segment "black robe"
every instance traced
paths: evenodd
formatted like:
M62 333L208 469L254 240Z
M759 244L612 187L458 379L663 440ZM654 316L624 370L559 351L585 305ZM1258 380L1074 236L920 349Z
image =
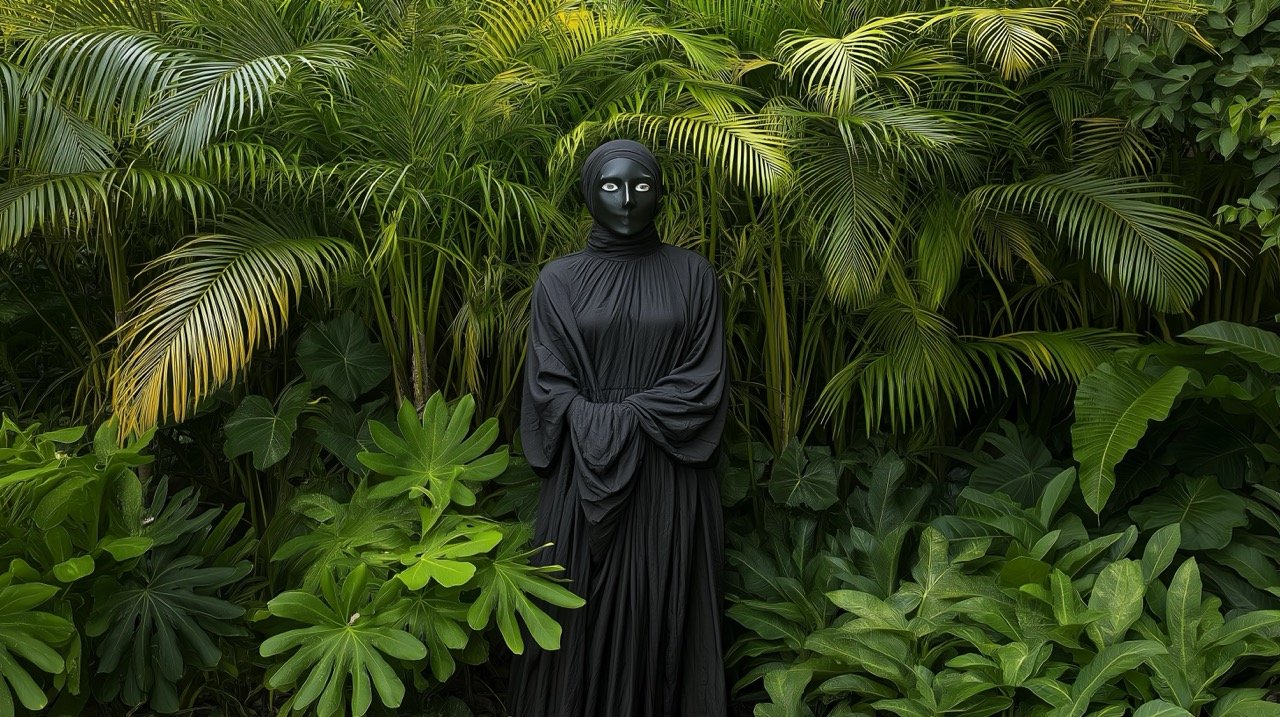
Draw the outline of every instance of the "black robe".
M540 273L533 291L520 430L526 459L543 478L536 521L536 544L554 543L539 554L539 563L564 565L570 589L587 600L581 609L546 608L563 627L561 649L546 652L530 640L512 668L511 713L514 717L723 717L728 712L720 627L723 526L717 476L713 468L726 416L726 373L721 289L712 266L697 253L661 242L652 233L636 244L598 244L549 262Z

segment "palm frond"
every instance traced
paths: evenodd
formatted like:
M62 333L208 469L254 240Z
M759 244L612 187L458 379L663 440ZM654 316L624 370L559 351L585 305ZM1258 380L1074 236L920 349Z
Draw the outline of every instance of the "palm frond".
M0 119L0 153L12 155L16 149L20 156L14 156L11 161L29 171L44 174L78 173L102 170L112 165L114 149L111 141L100 128L85 120L50 96L40 84L38 77L13 64L0 59L0 92L3 96Z
M87 27L130 27L158 32L162 25L163 0L61 0L51 3L46 0L7 0L0 8L0 26L8 25L16 36L29 39Z
M1076 161L1083 165L1095 168L1099 173L1126 176L1149 176L1155 169L1158 149L1141 127L1124 119L1107 117L1085 117L1078 120L1079 129L1075 136L1073 148Z
M903 430L932 423L941 413L953 418L964 412L989 390L988 378L983 368L958 340L953 326L941 315L895 298L886 298L876 303L868 314L862 336L865 345L857 358L835 374L821 393L817 402L819 414L828 415L852 405L855 395L862 405L867 431L881 425L890 430Z
M1202 251L1207 250L1238 259L1240 250L1202 217L1164 202L1187 199L1173 191L1171 185L1139 179L1114 179L1075 171L1067 174L1047 175L1009 185L987 185L974 190L966 200L975 212L1017 212L1037 218L1110 284L1119 287L1160 311L1186 311L1204 289L1208 280L1208 263Z
M831 111L846 111L861 94L876 83L878 70L889 65L898 50L914 38L914 31L923 24L925 15L908 13L869 20L850 33L840 37L815 36L799 29L784 33L778 44L778 51L784 59L783 76L800 76L806 89L824 109Z
M1133 345L1137 337L1104 329L1076 328L1060 331L1025 331L989 337L965 337L967 350L984 360L995 374L1007 374L1014 378L1023 370L1030 370L1039 380L1050 381L1066 380L1076 383L1110 356L1114 351Z
M173 68L190 58L187 52L170 46L154 35L141 30L113 28L104 30L75 30L35 42L28 49L30 73L45 82L52 97L62 102L73 103L88 121L116 135L131 130L147 107L161 94Z
M761 114L739 114L729 118L717 118L704 110L698 109L671 116L630 113L617 114L608 124L619 127L635 126L637 133L656 144L664 144L676 151L689 153L721 168L735 183L761 193L767 193L781 188L789 178L791 166L785 153L785 140L778 127L776 119Z
M789 199L808 220L805 236L822 266L826 284L835 299L847 308L858 308L868 305L882 292L887 264L898 261L894 231L900 223L905 187L898 179L895 166L870 161L859 154L860 149L847 144L839 138L813 134L798 144L796 186Z
M970 7L950 9L934 16L924 27L938 23L955 22L967 28L967 41L977 54L999 70L1004 79L1019 80L1058 57L1058 48L1047 35L1067 36L1079 31L1079 20L1068 7L1045 7Z
M158 214L174 206L180 206L188 217L197 222L206 217L211 216L227 201L219 187L200 177L132 165L126 168L109 170L103 174L103 184L108 194L119 208Z
M257 116L271 104L271 90L298 68L339 74L350 66L351 48L342 44L316 43L286 55L261 56L243 62L213 58L192 58L174 69L164 84L165 94L139 118L139 122L149 126L148 139L158 144L165 154L180 161L189 161L220 133Z
M103 184L104 172L88 172L74 174L52 175L27 175L0 188L0 251L7 251L37 228L55 226L72 231L87 221L107 203L107 195Z
M124 433L140 431L169 419L181 422L204 397L245 370L255 349L270 345L287 325L292 304L304 290L326 291L334 275L349 264L352 250L346 240L318 235L302 221L285 218L255 220L241 218L228 221L223 232L200 235L150 264L146 270L169 266L131 301L130 316L117 330L119 366L112 380L113 405Z

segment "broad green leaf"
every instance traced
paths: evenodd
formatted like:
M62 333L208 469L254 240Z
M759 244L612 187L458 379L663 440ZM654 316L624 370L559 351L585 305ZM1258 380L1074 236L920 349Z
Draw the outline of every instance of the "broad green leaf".
M1222 625L1209 631L1205 636L1204 641L1210 645L1229 645L1254 636L1275 636L1277 626L1280 626L1280 610L1261 610L1247 613L1231 620Z
M57 580L64 583L70 583L90 575L94 572L95 562L91 556L85 555L76 557L60 562L52 568L52 573Z
M1143 578L1145 583L1150 583L1157 578L1171 563L1181 543L1181 529L1180 524L1175 522L1156 530L1149 540L1144 550L1142 561Z
M1229 690L1212 704L1211 717L1280 717L1280 704L1269 700L1269 690L1263 689L1238 688Z
M125 537L104 539L99 543L99 547L109 554L117 561L124 561L142 555L154 545L154 539L142 536Z
M755 713L758 717L804 717L805 711L804 692L813 675L813 670L794 666L771 671L765 675L764 684L771 701L770 703L757 705Z
M774 461L769 487L770 494L775 501L790 507L807 507L816 510L824 510L831 507L837 500L836 490L841 469L840 463L831 454L829 449L821 447L805 447L794 436Z
M352 401L377 385L390 374L390 363L385 350L380 346L370 341L364 327L353 313L345 310L341 315L323 324L310 326L299 340L295 357L311 382L328 388L345 401Z
M1257 328L1227 321L1218 321L1198 326L1180 336L1206 345L1208 353L1230 353L1254 364L1270 372L1280 372L1280 336Z
M723 506L732 506L744 499L759 482L767 466L773 459L772 452L767 444L756 441L745 441L731 445L727 453L731 457L724 472L721 487L721 498Z
M1087 632L1100 649L1116 643L1124 638L1128 630L1141 616L1146 588L1141 565L1133 560L1119 560L1104 567L1096 579L1089 597L1089 609L1100 614L1099 619L1088 625Z
M1141 706L1134 712L1133 717L1193 717L1188 711L1176 705L1157 699L1146 703Z
M1200 550L1224 547L1230 542L1233 530L1247 523L1245 499L1220 487L1216 478L1183 478L1172 481L1157 493L1129 510L1130 517L1144 530L1151 530L1174 524L1179 524L1182 548L1188 550Z
M502 539L502 533L494 524L465 519L458 519L452 516L427 528L419 544L401 556L401 562L410 567L396 575L410 590L419 590L425 587L433 580L445 587L456 587L467 583L476 572L476 564L464 559L490 552Z
M0 714L12 715L15 695L17 703L32 711L42 711L48 704L47 697L28 670L27 664L44 673L52 675L62 672L64 665L63 654L58 650L74 635L74 626L66 620L53 614L33 609L54 597L59 591L57 587L36 583L13 585L13 573L0 573Z
M494 619L507 646L516 654L523 654L524 642L516 618L520 618L536 643L545 650L559 649L561 628L531 597L560 608L578 608L585 604L585 600L572 592L551 576L563 570L561 566L533 566L527 561L537 550L521 551L523 530L505 538L497 556L485 563L475 575L474 582L481 592L467 612L467 621L472 629L480 630L489 624L490 619Z
M1042 525L1047 528L1051 525L1058 512L1069 496L1072 489L1075 485L1077 476L1075 467L1069 467L1058 473L1046 486L1036 505L1037 515Z
M900 686L908 683L912 673L909 664L911 642L900 633L881 630L861 630L849 622L838 627L822 629L812 633L804 642L804 648L835 659L840 663L854 669L866 672Z
M1198 657L1202 591L1201 578L1195 558L1189 558L1177 570L1170 584L1166 595L1165 610L1165 619L1168 636L1168 653L1176 662L1184 675L1193 675L1192 666Z
M1115 467L1128 451L1135 447L1146 431L1148 422L1164 420L1188 376L1188 371L1180 367L1171 368L1157 379L1133 368L1108 363L1101 366L1081 381L1075 400L1076 420L1071 431L1074 454L1080 466L1079 480L1087 504L1096 514L1101 512L1115 486Z
M1146 640L1124 642L1103 648L1088 664L1081 668L1072 685L1069 701L1056 707L1051 714L1057 717L1081 717L1086 711L1093 697L1101 687L1123 673L1135 668L1152 657L1166 652L1165 647L1158 642Z
M249 573L251 566L246 560L229 567L203 566L204 558L177 550L160 548L136 564L133 570L119 574L109 574L95 582L95 592L100 593L86 628L86 634L97 638L98 672L108 674L111 679L151 686L147 696L153 708L167 712L178 709L176 684L197 668L213 668L222 657L219 638L241 632L237 622L245 609L219 596L223 591ZM135 702L145 696L141 694L131 699Z
M1020 430L1010 421L1000 420L1000 432L992 431L982 435L981 442L988 444L995 450L995 457L987 457L985 451L979 454L982 458L975 466L969 480L969 486L985 493L1003 493L1024 507L1034 506L1045 492L1047 485L1061 472L1061 468L1054 465L1053 457L1041 440L1030 434Z
M995 656L1000 669L1000 675L1003 684L1010 687L1019 687L1036 674L1052 652L1052 645L1044 644L1033 648L1022 642L1017 641L999 646L995 652Z
M247 396L226 421L225 425L226 437L224 452L229 459L247 453L253 453L253 464L256 469L263 470L278 462L288 454L297 425L297 420L307 405L310 392L310 383L304 382L286 389L274 407L264 396Z

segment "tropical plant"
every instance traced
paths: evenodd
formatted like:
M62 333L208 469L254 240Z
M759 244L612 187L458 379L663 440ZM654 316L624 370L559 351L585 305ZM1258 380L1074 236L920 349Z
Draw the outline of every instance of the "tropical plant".
M109 422L99 427L87 452L72 448L85 434L84 426L41 433L38 424L21 429L6 416L0 422L0 522L0 555L8 559L15 610L49 601L52 613L20 612L31 627L29 635L15 627L14 635L33 639L31 652L16 652L48 672L54 672L59 710L81 710L90 698L169 713L180 709L179 689L201 671L218 666L230 637L247 634L239 620L245 609L224 596L251 571L247 557L255 547L254 535L240 532L244 506L200 508L198 495L190 487L169 494L167 478L144 484L134 469L150 464L148 435L121 446L115 441L116 427ZM29 708L34 682L18 678L20 700ZM42 644L63 646L57 669ZM95 676L91 690L82 689L82 673ZM86 664L83 656L93 654L97 658Z
M1198 560L1188 557L1166 581L1180 544L1180 528L1174 523L1149 533L1140 557L1128 558L1138 542L1138 526L1102 534L1089 534L1077 514L1063 511L1076 487L1075 470L1067 468L1043 486L1032 506L1023 506L1004 495L965 488L958 497L958 512L925 522L896 522L917 539L917 555L908 572L880 582L863 573L836 571L837 586L824 593L835 613L826 626L798 636L800 648L759 665L744 681L762 678L769 701L755 708L758 715L850 715L886 711L904 714L1032 714L1081 716L1089 712L1195 714L1212 702L1213 714L1244 714L1269 709L1258 676L1276 653L1280 611L1234 609L1223 615L1221 599L1203 592ZM852 554L833 545L811 560L837 564ZM792 595L771 611L779 617L800 606ZM893 483L885 474L870 488L875 495ZM772 616L772 626L787 624Z
M497 435L495 417L470 430L475 401L467 395L450 408L438 392L427 400L420 417L410 401L401 402L394 428L373 419L370 423L371 449L357 455L370 472L350 475L351 493L342 498L306 491L293 498L294 534L273 553L299 588L280 593L266 605L269 615L307 626L271 632L259 651L265 658L296 650L291 657L272 666L266 681L271 688L293 690L284 711L363 715L370 707L374 690L385 707L399 707L404 697L403 667L414 667L415 686L429 689L443 683L493 623L511 652L522 653L526 633L544 649L558 649L561 630L538 603L577 608L584 602L553 577L560 567L530 564L540 546L528 547L529 533L522 525L461 511L477 505L480 486L506 469L506 449L490 452ZM429 664L434 683L418 677L417 668Z
M64 675L66 667L64 653L59 650L72 636L75 627L68 621L57 615L35 609L55 596L59 590L56 586L37 583L16 583L14 572L0 573L0 717L14 717L15 701L28 710L42 710L48 703L46 693L33 679L25 662L42 672L53 675Z

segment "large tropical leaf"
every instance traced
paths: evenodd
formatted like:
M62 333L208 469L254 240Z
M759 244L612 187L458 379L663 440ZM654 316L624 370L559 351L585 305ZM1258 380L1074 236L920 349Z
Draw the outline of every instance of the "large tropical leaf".
M64 669L64 658L57 648L66 642L74 633L74 626L66 620L53 614L33 609L54 597L60 591L56 587L38 583L14 584L14 574L0 572L0 717L13 717L15 713L14 695L19 703L28 710L37 711L46 708L48 700L44 692L35 682L24 663L28 663L41 672L55 675Z
M131 317L118 329L120 366L114 378L113 403L124 433L143 430L168 418L184 420L204 397L245 370L254 351L273 342L287 324L292 304L305 289L326 290L334 275L347 265L351 247L341 239L317 235L305 223L285 218L257 221L241 218L227 222L224 233L201 235L152 263L151 267L170 264L132 303Z
M1175 367L1156 377L1124 365L1107 363L1081 381L1075 401L1076 420L1071 431L1074 455L1080 466L1079 476L1086 503L1096 512L1101 512L1115 486L1115 467L1127 452L1134 448L1146 432L1148 422L1164 420L1188 377L1187 369Z
M288 388L279 398L274 406L266 397L254 395L247 396L226 420L225 430L227 438L224 447L224 454L230 458L252 452L254 468L263 470L277 463L288 454L298 419L310 399L310 383L303 382Z
M97 642L98 672L112 674L112 698L117 688L124 703L136 706L147 700L159 711L170 712L179 708L177 683L194 668L214 668L223 654L217 638L242 632L236 621L245 609L218 596L220 591L247 575L252 567L246 560L231 566L205 566L203 556L183 553L184 542L145 554L137 567L119 578L107 575L94 584L96 599L86 630L89 635L103 638Z
M1218 321L1199 326L1181 335L1183 338L1187 338L1207 346L1207 353L1229 353L1257 365L1267 371L1280 373L1280 336L1258 328L1227 321Z
M385 351L378 345L370 341L364 328L353 313L345 312L338 317L320 325L309 327L298 342L297 360L312 382L330 389L341 398L352 401L381 382L388 375L390 368Z
M776 502L792 507L806 507L816 510L826 510L838 500L837 489L842 466L831 454L829 449L821 447L806 447L798 440L793 437L774 461L769 486L770 495Z
M1130 517L1144 530L1151 530L1177 524L1180 530L1182 548L1189 550L1202 550L1226 547L1231 540L1233 530L1248 523L1245 498L1221 487L1215 477L1190 478L1180 477L1171 481L1157 493L1147 498L1129 510Z
M585 600L571 591L552 575L563 570L562 566L537 566L529 563L529 558L542 548L523 550L528 538L528 529L514 529L505 536L497 554L480 568L472 583L480 587L480 593L467 612L467 622L473 630L483 629L494 619L507 646L515 654L523 654L524 641L519 623L523 622L525 630L543 650L554 650L560 647L561 626L530 598L537 598L545 604L562 608L577 608L585 605Z

